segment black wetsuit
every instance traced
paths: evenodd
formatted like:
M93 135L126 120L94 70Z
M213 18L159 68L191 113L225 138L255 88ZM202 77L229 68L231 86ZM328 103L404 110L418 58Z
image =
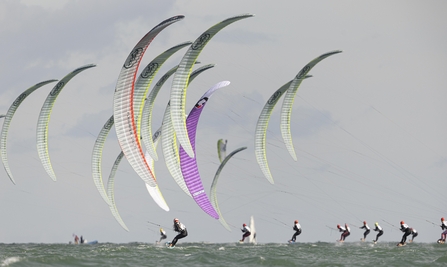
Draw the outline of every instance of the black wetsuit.
M171 243L171 246L175 246L179 239L181 239L187 236L188 235L187 230L185 226L179 222L178 222L174 224L174 231L178 232L180 233L176 236L174 238Z
M293 230L297 231L293 234L293 235L291 240L294 241L296 241L296 236L300 235L302 231L300 226L298 223L294 225Z
M241 230L243 234L242 239L239 241L244 242L245 238L251 235L251 231L249 227L245 226L244 226L243 230L242 228Z
M344 241L346 237L350 235L350 230L347 226L346 228L341 227L340 226L339 231L342 232L340 239L340 241Z
M363 235L364 235L364 239L366 239L366 237L370 232L370 228L366 225L368 224L364 224L361 228L360 226L360 229L365 229L365 231Z
M401 240L400 244L402 244L402 245L406 243L407 236L408 236L412 233L411 228L409 228L406 224L402 224L400 230L404 233Z
M381 227L378 225L377 224L374 230L374 231L378 231L379 232L376 236L376 240L375 238L374 242L377 242L379 237L382 235L383 235L383 231Z
M443 241L444 243L446 238L447 232L447 226L445 221L444 220L440 221L442 222L440 227L441 227L442 230L444 230L441 236L441 239L437 240L439 241Z
M160 238L159 243L164 239L168 238L167 237L166 233L165 232L160 230L161 237Z

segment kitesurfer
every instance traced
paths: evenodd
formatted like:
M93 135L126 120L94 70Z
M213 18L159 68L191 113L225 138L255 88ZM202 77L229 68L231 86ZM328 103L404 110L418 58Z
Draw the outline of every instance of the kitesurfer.
M293 230L295 230L295 232L292 237L290 241L289 239L289 242L295 242L296 240L296 236L300 235L302 231L301 227L297 219L296 221L295 219L294 223Z
M376 238L377 239L373 240L373 242L377 242L379 237L382 235L383 235L383 231L382 227L377 223L379 222L376 222L375 225L374 231L378 231L378 235L377 233Z
M160 234L161 236L159 241L157 242L159 243L164 239L168 238L167 237L166 233L163 228L160 228Z
M404 221L401 221L400 224L400 230L404 233L402 237L401 242L397 245L401 244L399 245L405 245L407 237L408 236L411 234L411 229L407 224L406 225Z
M79 242L79 237L76 235L75 234L74 240L74 244L78 244Z
M362 241L365 241L366 240L366 236L370 233L370 228L365 220L364 222L363 220L363 226L358 228L363 229L365 229L365 232L363 233L363 237Z
M410 228L411 230L412 240L411 238L410 242L413 242L414 238L418 236L418 233L416 229L412 228Z
M444 218L443 216L441 219L441 224L440 226L442 230L445 230L442 233L441 237L438 241L438 243L444 243L446 239L447 233L447 223Z
M343 227L338 224L337 227L338 228L340 232L342 232L341 236L339 241L342 242L344 242L346 237L350 235L350 230L349 226L345 223L345 226Z
M84 244L85 242L85 241L82 235L81 234L80 240L80 244Z
M251 231L249 227L248 227L244 222L243 227L241 230L243 234L242 239L241 238L240 242L244 242L245 238L251 235Z
M169 247L174 247L179 239L186 237L188 235L187 230L184 224L182 224L176 217L174 220L174 231L179 232L179 234L175 236L171 243L170 242Z

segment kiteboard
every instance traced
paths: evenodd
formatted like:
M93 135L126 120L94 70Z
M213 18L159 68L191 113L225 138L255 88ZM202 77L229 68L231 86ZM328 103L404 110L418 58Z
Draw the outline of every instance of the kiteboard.
M290 240L288 240L289 245L290 244L292 244L296 243L296 241Z
M443 239L438 239L437 242L439 244L445 244L445 241L441 240Z
M174 245L175 246L170 246L171 242L166 242L165 244L167 248L172 249L176 246Z
M396 245L400 247L401 246L406 246L406 243L403 243L403 244L399 242L399 243Z

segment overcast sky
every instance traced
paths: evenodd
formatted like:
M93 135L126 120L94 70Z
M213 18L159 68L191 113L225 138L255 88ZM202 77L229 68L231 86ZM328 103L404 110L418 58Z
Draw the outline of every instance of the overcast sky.
M346 241L358 241L362 236L361 224L364 219L372 227L376 221L386 230L380 240L399 241L402 233L395 228L402 219L420 232L416 242L434 242L440 237L439 218L446 216L444 191L447 169L446 75L447 71L447 1L437 1L130 1L6 0L0 2L0 114L4 114L18 95L33 85L49 79L61 79L76 68L88 64L98 65L77 75L64 87L53 108L48 131L49 155L58 180L54 183L42 167L36 148L36 123L43 103L54 84L47 85L37 90L24 101L13 118L8 137L8 157L16 185L10 181L5 171L0 172L0 243L24 242L67 243L74 233L101 242L154 242L159 236L157 223L170 229L175 216L188 227L189 236L179 242L235 242L241 238L240 226L254 215L259 242L286 242L293 234L292 225L295 218L300 221L304 232L297 239L302 242L335 241L340 233L329 229L345 223L351 224L352 234ZM229 233L220 223L203 212L175 183L166 168L160 147L155 171L160 188L171 210L166 213L154 203L141 180L124 159L115 177L115 199L119 212L130 231L126 232L116 221L94 185L91 172L91 153L98 133L113 111L113 97L118 75L127 56L138 41L159 22L176 15L185 15L184 19L163 30L152 42L142 60L140 71L155 57L171 47L186 41L193 41L211 26L227 18L250 12L254 17L235 22L222 30L208 44L198 58L202 64L217 64L214 68L200 75L188 88L186 110L190 109L204 92L219 81L229 80L231 85L216 92L203 111L197 134L197 159L204 186L208 192L219 163L216 148L217 139L228 139L227 153L243 146L249 147L230 160L221 174L217 190L220 209L233 230ZM267 155L275 184L268 183L256 162L253 148L256 122L264 104L274 91L293 78L303 66L319 55L334 50L344 51L324 60L311 70L312 77L301 84L293 107L291 129L298 161L291 159L282 141L279 126L280 101L273 112L267 133ZM105 181L120 149L113 129L105 144L102 169ZM152 130L159 128L169 95L172 77L162 89L155 103ZM154 81L179 62L187 49L178 52L166 62ZM175 233L168 229L168 240Z

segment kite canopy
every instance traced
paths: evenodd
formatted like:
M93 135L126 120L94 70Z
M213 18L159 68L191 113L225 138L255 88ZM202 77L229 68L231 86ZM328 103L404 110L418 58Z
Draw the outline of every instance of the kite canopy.
M48 126L52 109L57 98L59 94L67 83L75 76L81 72L88 69L97 66L93 64L89 64L76 69L61 79L51 91L47 97L43 105L38 119L36 136L37 142L37 151L40 159L44 168L50 177L56 182L56 176L54 172L51 164L49 155L48 150Z
M321 61L329 56L337 54L343 52L341 51L337 50L323 54L309 62L306 66L304 66L292 81L285 95L283 100L283 104L281 109L280 122L280 127L283 140L289 153L296 162L297 160L296 153L295 153L292 141L291 133L290 128L290 119L295 96L301 83L306 77L310 70Z
M176 135L172 126L171 120L170 109L170 103L168 103L163 117L162 130L162 148L166 165L171 175L179 186L187 195L191 197L191 195L187 187L182 174L180 167L179 151L178 146L176 140ZM201 67L192 72L188 81L188 85L200 74L209 69L213 68L215 66L213 64L209 64Z
M226 164L231 158L233 156L237 153L243 150L247 149L247 147L242 147L237 149L232 152L227 156L224 159L217 170L211 186L210 193L210 200L214 208L217 212L219 215L219 221L227 230L231 231L230 227L229 226L224 219L221 213L218 205L217 196L217 183L221 172L223 168Z
M6 171L11 181L16 184L9 166L7 155L7 137L11 121L16 111L22 102L33 92L39 88L49 83L57 81L58 80L48 80L37 84L27 89L21 94L16 98L9 108L6 115L0 115L0 118L5 117L3 124L0 136L0 153L3 164Z
M184 42L169 49L164 52L151 61L143 70L139 76L135 84L133 95L133 106L136 128L137 136L141 136L141 123L143 111L144 106L147 93L150 86L154 77L158 72L158 71L169 57L179 50L191 44L193 42ZM147 146L150 154L153 159L158 160L154 145L150 138L145 142L149 142L149 146ZM150 131L149 136L151 136L152 132L150 128L151 124L151 115L148 119L149 131ZM151 94L156 94L148 96L151 98L155 98L158 91L151 90Z
M102 177L101 162L102 157L102 153L105 141L110 131L114 124L113 114L106 122L102 128L96 140L93 148L91 166L92 164L92 175L94 183L98 191L103 199L109 206L112 205L105 189Z
M245 18L253 17L255 15L249 14L241 15L229 18L213 26L199 36L190 47L182 59L176 72L172 83L170 100L171 106L171 117L173 126L180 144L185 150L190 157L194 157L194 153L187 130L185 119L185 113L186 93L189 77L192 70L192 67L195 63L199 55L209 41L221 30L232 23Z
M284 93L286 93L283 102L281 113L281 131L284 142L291 156L296 160L296 156L293 147L290 131L290 117L293 101L299 86L304 79L311 77L310 75L307 75L312 68L322 60L330 56L342 52L337 50L332 52L326 53L316 58L303 67L293 80L289 81L276 91L269 99L262 110L257 123L255 133L255 151L256 159L264 175L272 185L274 182L268 164L265 150L266 146L266 132L272 111L276 104Z
M143 181L152 187L157 187L156 180L150 168L145 159L140 142L140 137L137 128L134 107L134 86L136 74L141 60L147 48L153 39L164 29L168 26L183 19L185 16L174 16L162 22L151 30L140 40L126 59L119 75L114 95L114 105L113 107L116 133L121 148L129 163Z
M187 187L193 198L201 209L215 219L219 219L219 216L211 204L205 192L199 173L196 159L189 156L181 145L180 147L180 167ZM201 114L208 100L215 91L230 84L228 81L224 81L218 83L209 89L197 102L189 114L186 120L187 130L191 140L193 151L195 151L195 141L198 122Z

